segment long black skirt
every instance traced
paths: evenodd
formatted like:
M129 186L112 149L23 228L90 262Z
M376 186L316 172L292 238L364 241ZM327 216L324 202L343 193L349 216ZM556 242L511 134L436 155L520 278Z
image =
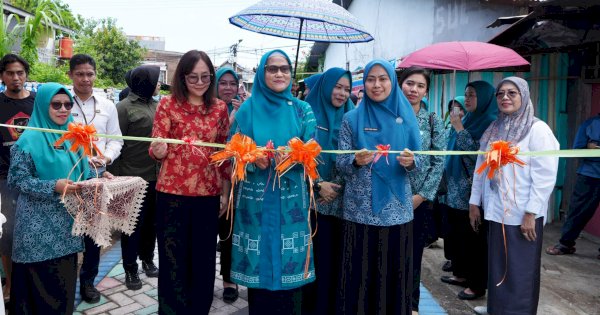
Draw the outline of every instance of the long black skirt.
M535 315L537 311L540 288L540 277L541 255L543 236L543 218L539 218L535 221L537 238L532 242L525 239L520 230L520 226L514 226L504 225L506 233L506 240L508 256L505 256L504 239L502 229L502 224L489 221L489 236L488 257L489 267L488 290L488 313L495 315L509 314L514 315ZM501 284L497 286L501 281L506 271L506 276ZM508 257L508 265L506 263L506 257Z
M411 314L411 296L413 289L412 253L413 249L413 223L409 222L401 225L386 227L372 226L344 221L343 226L342 269L340 280L341 281L337 300L338 304L337 310L338 314Z
M11 289L11 300L12 306L9 314L73 314L74 308L77 273L77 253L36 263L17 263L13 262L13 271L12 276L14 280Z

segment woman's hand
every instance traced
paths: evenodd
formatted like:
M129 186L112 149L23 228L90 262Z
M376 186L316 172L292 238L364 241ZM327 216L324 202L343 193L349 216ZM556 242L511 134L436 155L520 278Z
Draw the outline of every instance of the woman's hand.
M157 160L162 160L167 154L168 147L167 143L155 141L153 141L150 146L151 150L152 148L152 153Z
M459 132L465 129L462 123L462 117L464 117L460 114L456 115L451 113L450 116L450 121L452 125L456 132Z
M530 213L526 213L523 218L523 220L520 228L523 235L528 241L535 241L537 236L536 234L535 227L535 215Z
M232 99L231 103L233 107L233 109L237 111L240 107L240 106L242 103L242 101L234 98L235 99Z
M319 183L320 187L320 189L319 194L322 200L326 202L330 202L334 200L339 194L339 189L341 189L341 186L337 184L329 182L323 182Z
M71 193L75 192L80 189L80 186L76 184L71 180L65 179L60 179L56 181L55 187L55 191L60 194L65 193Z
M372 162L374 158L375 154L374 152L368 152L365 148L360 151L355 153L355 160L357 165L362 166L366 165Z
M471 226L475 232L479 232L479 227L481 224L481 217L480 208L481 207L471 204L469 206L469 217Z
M105 171L102 176L104 178L109 179L109 180L114 178L115 176L109 172L107 171Z
M259 169L264 170L269 166L270 162L269 158L268 158L265 156L264 156L256 159L254 163Z
M418 195L413 195L412 198L413 210L417 209L426 199L420 195L416 194Z
M410 170L414 169L415 165L414 160L414 153L408 149L404 149L404 151L397 158L398 162L399 160L400 165Z
M89 164L96 167L104 167L109 164L110 164L111 160L110 158L106 157L98 157L96 156L89 159Z

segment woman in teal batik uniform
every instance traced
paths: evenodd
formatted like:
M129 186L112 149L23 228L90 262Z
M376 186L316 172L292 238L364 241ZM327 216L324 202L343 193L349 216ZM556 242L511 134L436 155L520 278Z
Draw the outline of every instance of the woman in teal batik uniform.
M302 166L296 166L278 180L275 176L275 162L264 157L248 167L246 180L237 185L235 202L236 214L234 220L231 278L235 283L248 287L249 314L296 314L300 312L301 296L300 287L315 280L310 241L310 231L308 222L309 193ZM235 118L231 133L239 132L254 139L258 146L265 146L270 139L276 147L286 145L290 139L297 137L304 141L308 141L314 136L316 121L310 105L293 97L291 93L291 62L283 51L275 50L263 55L255 77L252 95L240 108ZM307 272L305 272L306 258L310 258Z

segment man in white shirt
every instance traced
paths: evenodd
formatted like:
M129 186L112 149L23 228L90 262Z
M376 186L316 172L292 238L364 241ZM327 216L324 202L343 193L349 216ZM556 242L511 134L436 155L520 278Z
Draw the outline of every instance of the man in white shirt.
M117 110L114 103L94 93L93 88L96 77L96 63L90 55L76 54L71 58L69 76L73 83L73 91L74 104L71 114L76 122L94 126L98 134L121 135ZM95 288L93 282L98 273L98 269L100 254L100 249L91 238L84 236L85 249L80 274L80 293L83 300L89 303L97 303L100 299L100 294ZM112 163L120 154L123 143L123 140L100 138L95 142L104 157L96 156L89 160L100 172L104 171L106 166Z

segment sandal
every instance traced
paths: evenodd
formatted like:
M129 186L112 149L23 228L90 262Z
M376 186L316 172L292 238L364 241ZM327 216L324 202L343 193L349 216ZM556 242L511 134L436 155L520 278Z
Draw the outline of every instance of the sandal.
M559 244L556 245L552 247L550 247L546 249L546 253L550 255L566 255L575 253L576 249L575 247L571 247L563 245L559 243Z

